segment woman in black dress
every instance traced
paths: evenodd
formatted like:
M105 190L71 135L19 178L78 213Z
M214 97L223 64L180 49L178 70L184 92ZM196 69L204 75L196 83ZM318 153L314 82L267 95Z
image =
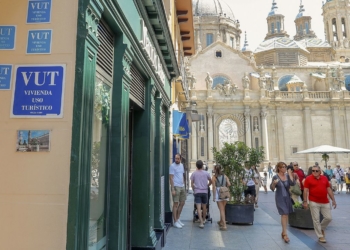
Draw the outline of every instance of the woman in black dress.
M291 186L295 185L295 182L292 171L289 169L287 174L287 167L284 162L280 162L276 164L276 169L277 175L273 176L270 188L272 191L276 191L275 196L276 206L280 215L281 215L282 233L281 235L283 240L288 244L290 240L288 237L287 232L287 228L288 214L293 212L293 208L289 191L290 187Z

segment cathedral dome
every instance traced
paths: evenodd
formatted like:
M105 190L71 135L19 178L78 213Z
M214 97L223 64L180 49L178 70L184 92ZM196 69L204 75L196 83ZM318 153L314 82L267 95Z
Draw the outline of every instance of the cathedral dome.
M235 17L232 10L229 5L222 0L193 0L193 15L196 16L221 16L229 18L234 21Z

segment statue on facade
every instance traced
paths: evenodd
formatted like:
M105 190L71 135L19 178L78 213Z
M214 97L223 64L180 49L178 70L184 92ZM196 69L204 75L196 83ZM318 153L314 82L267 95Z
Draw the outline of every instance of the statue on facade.
M260 88L262 89L266 89L267 81L267 79L264 75L263 77L260 77L259 82Z
M244 89L249 89L250 84L250 80L247 73L245 73L244 77L242 79L242 85Z
M254 120L254 131L257 132L259 131L258 119L255 115Z
M196 78L192 75L187 79L189 79L189 83L190 89L195 89L196 82Z
M344 46L345 48L349 48L349 41L346 37L343 42L344 42Z
M236 84L232 84L230 80L224 80L224 83L222 84L217 84L215 87L215 89L219 90L219 94L222 96L229 96L235 93L237 89L238 88Z
M208 90L211 90L213 85L213 81L212 77L211 77L209 72L207 72L207 77L205 78L206 84Z

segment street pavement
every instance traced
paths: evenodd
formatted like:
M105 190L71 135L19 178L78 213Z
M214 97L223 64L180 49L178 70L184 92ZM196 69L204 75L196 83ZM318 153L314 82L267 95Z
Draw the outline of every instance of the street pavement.
M192 223L194 200L192 192L188 194L186 203L182 212L180 220L186 225L181 229L172 227L167 236L165 250L199 249L204 250L233 249L242 250L249 249L258 250L293 249L301 250L308 249L316 249L343 250L350 249L350 194L346 194L344 190L341 194L336 194L335 197L338 207L332 211L333 220L325 231L327 243L320 243L314 231L295 228L288 226L288 235L290 239L290 243L286 244L281 237L281 232L280 217L275 206L274 193L268 189L268 194L264 193L262 187L259 194L259 206L255 211L253 225L227 225L227 231L220 231L217 222L219 219L219 211L216 204L210 199L210 213L214 223L206 223L203 230L198 227L199 223ZM267 181L270 183L271 179Z

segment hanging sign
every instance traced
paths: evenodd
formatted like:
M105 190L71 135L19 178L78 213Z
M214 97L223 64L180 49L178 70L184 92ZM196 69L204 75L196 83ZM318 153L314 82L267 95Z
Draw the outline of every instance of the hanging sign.
M0 50L14 50L15 48L15 40L16 30L16 26L0 26Z
M21 66L16 66L15 73L15 77L13 95L11 113L11 117L18 118L63 118L63 98L65 79L65 71L66 65L23 65Z
M12 71L12 65L6 65L0 64L0 90L10 90L11 81Z
M27 50L27 54L50 54L51 52L52 32L52 30L29 30L28 35Z
M50 23L51 19L51 12L52 0L29 0L28 3L27 19L27 23Z

